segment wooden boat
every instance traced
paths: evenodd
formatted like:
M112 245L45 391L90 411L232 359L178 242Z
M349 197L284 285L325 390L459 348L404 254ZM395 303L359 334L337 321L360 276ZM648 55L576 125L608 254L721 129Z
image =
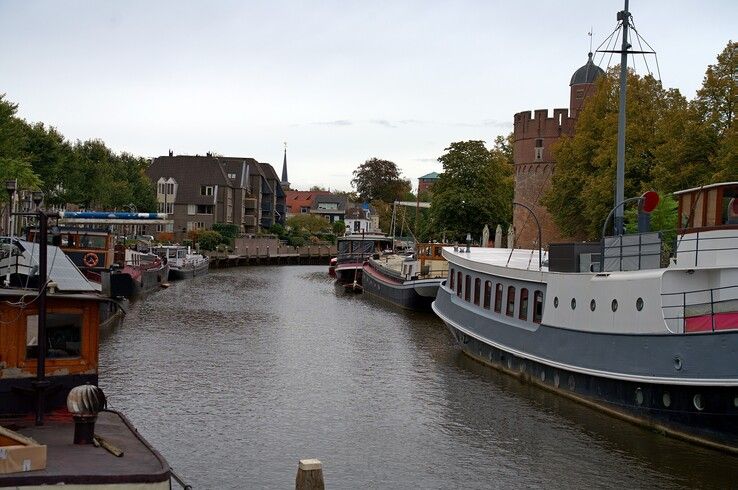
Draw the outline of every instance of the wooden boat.
M430 310L432 303L436 296L439 286L448 273L448 265L442 254L442 244L419 244L416 252L401 254L397 253L383 254L377 258L369 258L363 267L362 280L363 291L401 307L414 310Z
M169 267L169 280L182 280L202 275L207 273L209 269L209 258L197 253L192 253L190 247L175 245L153 247L151 251L162 259Z
M47 245L45 225L39 233L43 238L34 252L14 250L15 241L5 240L2 257L16 259L15 280L20 284L35 284L36 288L18 287L7 283L7 269L0 286L0 360L0 450L4 460L0 467L0 488L38 487L56 485L78 489L107 488L170 489L173 473L165 459L148 443L122 413L105 408L104 396L97 386L99 369L98 352L100 331L121 321L124 314L115 301L101 295L57 246ZM92 410L88 398L82 406L70 403L74 390L99 394ZM29 259L28 267L17 267L21 259Z

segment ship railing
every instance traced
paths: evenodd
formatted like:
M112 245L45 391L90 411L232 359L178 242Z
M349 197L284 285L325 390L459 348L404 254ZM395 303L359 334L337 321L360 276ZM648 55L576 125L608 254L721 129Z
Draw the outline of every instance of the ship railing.
M667 327L671 333L679 333L686 334L738 330L738 286L727 286L723 287L666 293L662 293L662 309Z
M715 231L716 227L708 230L690 230L690 235L682 234L675 237L673 246L674 254L678 261L679 255L694 254L693 261L694 266L698 266L700 254L704 255L708 253L734 252L738 251L738 233L733 233L732 236L718 235L705 236L704 233L708 231ZM725 229L735 229L733 228L716 228L720 230ZM693 260L689 260L690 264Z

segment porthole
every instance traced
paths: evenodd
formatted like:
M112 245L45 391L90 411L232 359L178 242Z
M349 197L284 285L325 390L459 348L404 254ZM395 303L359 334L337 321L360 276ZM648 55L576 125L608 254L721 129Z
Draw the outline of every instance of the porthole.
M557 389L560 385L560 378L558 373L555 373L554 376L554 384Z
M572 374L568 378L568 385L570 390L574 390L575 388L575 380Z
M701 394L695 394L693 398L693 403L695 408L700 411L704 410L705 407L703 398Z
M662 400L664 407L669 408L671 404L671 400L670 395L668 392L665 392L662 397Z
M554 307L554 308L558 308L559 302L558 297L554 297L553 303Z
M637 405L642 405L644 400L644 396L641 387L637 387L635 393L635 400Z
M591 311L595 311L596 309L596 303L595 299L592 299L590 302L590 307Z
M611 304L611 308L613 312L617 311L618 307L618 303L616 299L613 299Z
M676 370L681 370L682 368L682 362L681 358L677 356L673 359L674 367Z
M644 303L643 299L640 296L636 301L636 307L637 311L641 311L643 309Z
M574 310L575 310L576 306L576 300L577 299L573 298L571 300L571 309Z

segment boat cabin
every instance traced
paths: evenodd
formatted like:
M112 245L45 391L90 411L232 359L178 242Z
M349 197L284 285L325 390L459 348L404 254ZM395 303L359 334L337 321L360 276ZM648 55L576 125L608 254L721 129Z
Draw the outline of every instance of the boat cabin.
M115 261L114 252L114 242L112 234L107 229L91 228L61 227L59 233L49 234L49 243L60 247L81 270L100 270L109 269ZM37 242L36 236L39 230L31 229L28 233L28 241Z
M719 183L681 191L674 193L678 200L678 227L683 231L704 231L721 228L733 228L738 229L738 181L728 183Z

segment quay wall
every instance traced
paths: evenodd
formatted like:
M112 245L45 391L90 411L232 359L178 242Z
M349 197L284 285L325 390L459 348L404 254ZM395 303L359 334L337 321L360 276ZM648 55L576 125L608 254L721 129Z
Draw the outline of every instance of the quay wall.
M332 257L336 256L336 245L316 245L297 247L281 245L278 240L273 240L274 246L268 245L256 246L252 243L240 247L232 254L221 252L212 252L206 253L210 259L210 268L220 268L255 265L328 265Z

